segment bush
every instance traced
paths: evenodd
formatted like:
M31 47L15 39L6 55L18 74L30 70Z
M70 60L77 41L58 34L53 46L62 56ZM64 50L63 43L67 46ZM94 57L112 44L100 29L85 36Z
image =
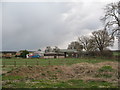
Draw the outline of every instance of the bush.
M24 50L24 52L23 50L20 56L20 57L25 58L26 58L26 55L30 53L26 50Z
M102 56L107 57L113 57L113 52L110 50L105 50L102 52Z
M100 52L98 51L88 51L90 52L86 52L85 55L86 56L92 57L99 56L100 56Z
M85 53L85 56L93 57L97 57L95 56L100 57L98 56L107 57L113 57L113 52L109 50L104 50L103 52L97 51L90 51Z

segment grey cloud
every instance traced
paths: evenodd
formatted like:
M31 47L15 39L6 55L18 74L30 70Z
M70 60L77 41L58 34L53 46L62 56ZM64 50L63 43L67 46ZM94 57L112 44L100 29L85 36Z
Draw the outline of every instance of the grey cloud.
M53 2L49 3L44 3L40 2L42 3L3 3L3 27L2 40L3 50L14 50L27 49L31 50L41 48L43 48L47 46L59 46L63 48L67 48L65 46L66 42L71 42L71 41L76 39L76 36L83 35L89 33L94 30L100 27L101 27L101 25L99 19L102 13L98 13L104 5L102 2L99 6L99 4L91 3L92 4L80 3L60 3L62 2L57 3ZM94 7L92 6L93 4L94 6Z
M57 19L59 19L59 15L64 12L65 12L66 9L64 7L66 6L63 3L62 6L59 5L61 8L60 8L55 4L49 3L51 4L42 4L26 3L15 3L9 4L11 3L6 3L4 4L3 5L3 16L4 14L3 21L3 50L6 49L4 50L10 49L8 50L19 49L31 49L44 47L48 45L52 45L57 44L58 46L59 42L59 39L61 42L62 38L62 34L65 38L64 34L68 33L69 32L65 32L61 30L64 30L64 25L60 23L56 23L58 22ZM28 6L25 6L26 5ZM38 6L35 6L36 5Z
M2 13L0 13L0 50L2 50ZM2 3L0 3L0 12L2 12Z

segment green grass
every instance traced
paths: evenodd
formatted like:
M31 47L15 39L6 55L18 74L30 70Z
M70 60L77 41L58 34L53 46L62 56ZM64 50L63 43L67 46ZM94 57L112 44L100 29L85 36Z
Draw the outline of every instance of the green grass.
M11 71L16 68L18 67L10 66L5 66L7 67L3 67L2 70L3 71Z
M115 70L111 67L113 66L104 66L100 68L99 71L100 72L111 72Z
M73 80L63 81L59 81L55 82L57 81L46 80L28 81L14 82L10 82L10 81L8 82L4 85L2 86L6 88L11 88L9 87L14 88L114 88L116 87L111 84L112 83L106 82L94 81L90 81L86 82L82 80L75 80L71 79Z
M100 77L107 78L111 78L112 76L112 74L108 74L107 72L114 72L115 70L111 67L113 66L106 65L108 66L104 66L99 69L98 70L98 74L95 75L95 77Z
M90 81L86 83L87 87L92 88L113 88L116 87L111 84L112 83L107 82L97 81Z
M113 55L116 56L120 56L120 52L113 52Z
M23 76L4 76L3 75L2 80L18 80L24 78Z
M71 58L57 59L18 59L14 58L16 59L2 59L2 64L5 65L15 65L19 66L26 65L65 65L63 64L69 65L77 63L85 62L90 63L97 63L107 61L113 61L109 59L100 59L96 58L98 59L92 58L85 58L87 59L83 58L84 59L80 58Z
M85 62L89 63L93 63L93 64L101 62L110 61L114 61L116 60L108 59L94 58L71 58L57 59L24 59L18 58L20 59L14 58L10 59L2 59L1 58L3 67L2 70L5 71L10 71L18 67L25 66L27 65L28 66L40 65L40 66L55 65L69 65L79 63Z
M3 84L3 88L115 88L118 86L115 86L108 82L92 81L84 82L86 81L80 80L73 80L75 79L64 81L58 80L51 78L53 79L47 80L36 80L30 79L26 77L20 76L7 76L3 75L3 77L2 77L4 82L5 82L7 83ZM5 64L5 67L2 68L4 72L5 71L10 71L17 68L22 66L25 65L26 65L26 61L28 66L38 65L42 66L51 65L69 65L79 63L85 62L90 63L96 64L96 63L108 61L113 61L109 59L92 58L73 58L57 59L19 59L13 58L15 59L2 59L2 63ZM113 70L114 69L110 66L104 66L97 71L99 72L104 72L108 71L112 72ZM101 77L109 78L112 76L108 76L104 75L104 76ZM16 60L16 67L14 67L14 62L15 64L14 60L15 62ZM53 72L47 72L50 73L52 75ZM58 70L58 72L59 72L63 73L62 72ZM39 61L39 64L38 63ZM43 74L44 76L44 73Z
M107 78L111 78L113 76L110 74L102 74L98 73L100 74L95 75L95 77L100 77Z

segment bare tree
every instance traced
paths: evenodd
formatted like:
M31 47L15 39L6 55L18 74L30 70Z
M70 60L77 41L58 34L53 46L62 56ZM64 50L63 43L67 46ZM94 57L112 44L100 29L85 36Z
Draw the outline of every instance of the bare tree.
M100 30L92 32L92 37L91 35L93 46L94 44L94 47L98 48L102 55L103 51L104 50L109 46L113 46L114 40L114 38L110 36L106 30Z
M82 37L78 37L78 40L81 45L82 45L84 50L87 51L93 51L95 49L93 45L92 40L90 37L86 36L80 36Z
M76 42L72 42L68 45L68 49L74 49L78 51L82 51L83 47L79 42L75 41Z
M38 51L41 51L41 49L38 49Z
M47 46L45 50L45 53L50 52L52 52L52 48L49 46Z
M110 32L111 36L115 36L115 34L118 38L118 47L119 45L118 49L120 49L120 1L115 3L111 3L107 5L106 4L105 13L104 17L100 20L104 21L105 25L105 30L108 30Z
M53 52L59 53L60 49L56 46L53 48Z

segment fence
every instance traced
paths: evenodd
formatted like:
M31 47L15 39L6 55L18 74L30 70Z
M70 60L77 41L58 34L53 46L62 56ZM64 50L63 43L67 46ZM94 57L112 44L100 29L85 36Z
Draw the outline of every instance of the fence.
M8 66L16 66L14 67L19 66L26 66L31 65L29 66L34 65L41 65L39 66L48 65L69 65L77 63L86 62L90 63L94 63L106 61L115 61L115 59L111 59L101 58L66 58L64 59L5 59L7 60L3 59L2 62L2 66L5 66L3 67Z
M42 61L35 60L33 61L2 61L2 65L3 67L8 66L15 66L13 67L19 66L23 66L36 65L41 65L39 66L46 65L62 65L75 63L75 60L70 62L70 60L55 60L57 61L53 60L55 61L50 60Z

